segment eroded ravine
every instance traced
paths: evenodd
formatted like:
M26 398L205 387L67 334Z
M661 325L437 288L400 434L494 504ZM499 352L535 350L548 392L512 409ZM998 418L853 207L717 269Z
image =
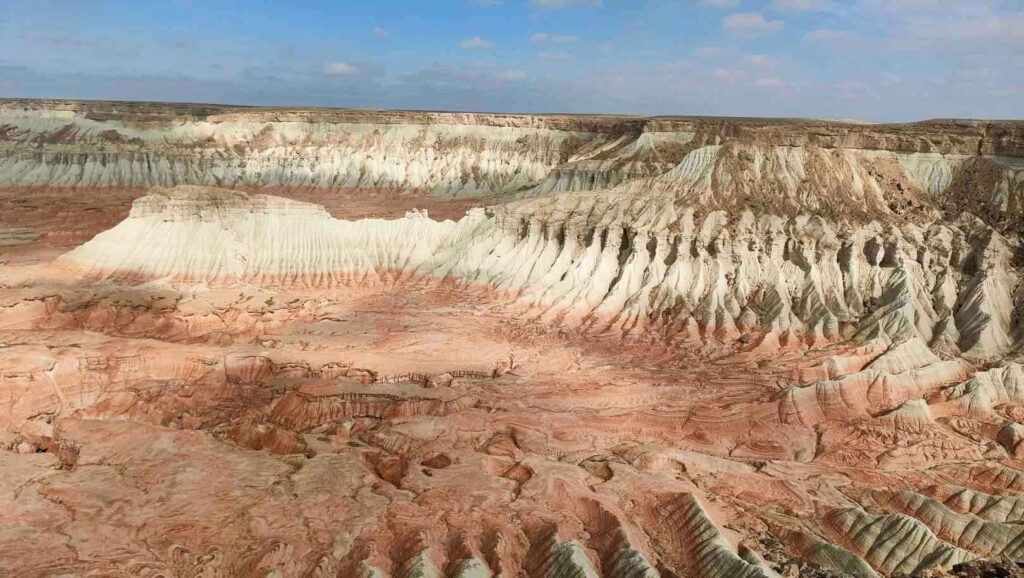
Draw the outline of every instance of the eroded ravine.
M0 112L0 191L15 202L39 186L56 195L96 194L97 219L82 214L79 230L100 233L84 242L60 236L56 208L14 209L21 231L3 253L0 318L0 574L399 576L887 576L920 574L976 559L1020 560L1024 481L1024 338L1019 217L1024 168L1019 125L963 122L874 127L849 123L303 111L192 110L142 105L7 102ZM479 197L463 217L441 220L432 212L360 214L297 200L330 196L343 189L401 191L430 203ZM27 552L20 545L27 535L48 548ZM104 198L102 187L134 192Z

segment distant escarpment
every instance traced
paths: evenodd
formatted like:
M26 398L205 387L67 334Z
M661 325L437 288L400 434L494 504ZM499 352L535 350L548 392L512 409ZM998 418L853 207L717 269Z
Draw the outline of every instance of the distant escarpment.
M1024 122L945 121L884 125L812 120L663 117L649 118L585 115L527 115L357 110L295 110L216 106L0 100L0 187L136 187L189 185L240 187L416 189L438 198L485 196L497 201L509 198L594 190L661 191L708 208L759 207L790 214L803 211L859 218L885 218L972 212L1002 230L1020 230L1024 208Z

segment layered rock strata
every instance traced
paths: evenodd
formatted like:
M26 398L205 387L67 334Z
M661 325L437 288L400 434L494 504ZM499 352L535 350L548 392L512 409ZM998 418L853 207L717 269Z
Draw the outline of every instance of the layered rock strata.
M723 578L945 576L1017 571L1024 520L1024 292L1020 222L1022 129L1016 122L936 121L899 126L788 120L499 115L373 111L282 110L190 105L4 101L0 109L0 271L0 575L403 577L573 576Z
M907 357L939 363L933 351L990 360L1011 349L1021 339L1021 277L1014 263L1017 242L976 221L897 226L874 223L853 227L818 217L787 217L718 211L698 216L695 210L656 200L602 195L561 195L552 200L515 203L488 210L476 209L458 221L437 222L418 212L397 220L334 220L319 206L274 197L206 188L188 187L159 191L136 201L128 219L63 257L62 262L83 271L87 277L108 282L141 282L161 279L179 283L280 285L315 288L354 284L399 283L423 279L491 289L517 298L537 319L602 332L643 335L655 331L673 340L754 337L766 348L798 343L821 344L855 337L918 345L871 366L898 374Z
M666 117L662 118L264 109L235 107L0 100L0 187L79 187L94 188L193 185L221 186L419 189L441 197L512 194L533 196L565 191L585 191L621 187L633 191L666 190L704 208L727 208L741 202L776 209L895 215L936 208L955 212L966 208L1001 227L1017 227L1024 208L1024 127L1014 122L942 121L900 125L876 125L823 121Z

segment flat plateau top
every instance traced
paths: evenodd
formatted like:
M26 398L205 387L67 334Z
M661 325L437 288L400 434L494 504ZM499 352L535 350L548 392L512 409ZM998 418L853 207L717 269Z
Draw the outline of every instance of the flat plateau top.
M712 125L728 125L741 128L823 129L872 132L922 131L984 132L988 130L1024 131L1024 120L936 119L907 123L873 123L854 120L792 118L723 117L674 115L646 116L610 114L508 113L455 111L370 109L366 108L269 107L192 103L174 103L119 101L91 101L56 99L0 99L0 113L6 110L44 110L81 112L100 120L119 119L141 121L204 120L212 122L242 120L272 122L276 121L409 123L476 124L499 126L539 126L555 129L594 130L600 132L622 130L682 130Z

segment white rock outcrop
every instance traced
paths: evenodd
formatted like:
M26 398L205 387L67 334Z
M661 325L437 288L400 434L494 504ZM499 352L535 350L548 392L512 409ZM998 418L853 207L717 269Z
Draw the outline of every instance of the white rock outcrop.
M198 187L157 190L136 202L128 218L62 258L91 278L117 282L141 282L159 279L181 283L290 285L312 287L424 279L490 288L518 298L538 320L586 329L630 334L650 329L676 340L710 337L729 341L750 334L764 348L796 343L819 344L859 336L893 345L864 369L918 381L923 370L958 377L962 366L941 361L928 347L980 358L998 356L1020 339L1013 298L1022 281L1012 268L1012 243L977 223L889 226L873 222L853 229L818 217L787 217L718 211L701 217L693 210L650 198L640 200L598 195L567 195L471 211L459 221L436 222L417 212L400 219L336 220L316 205L267 196ZM896 405L918 394L909 389L905 396L880 393Z

